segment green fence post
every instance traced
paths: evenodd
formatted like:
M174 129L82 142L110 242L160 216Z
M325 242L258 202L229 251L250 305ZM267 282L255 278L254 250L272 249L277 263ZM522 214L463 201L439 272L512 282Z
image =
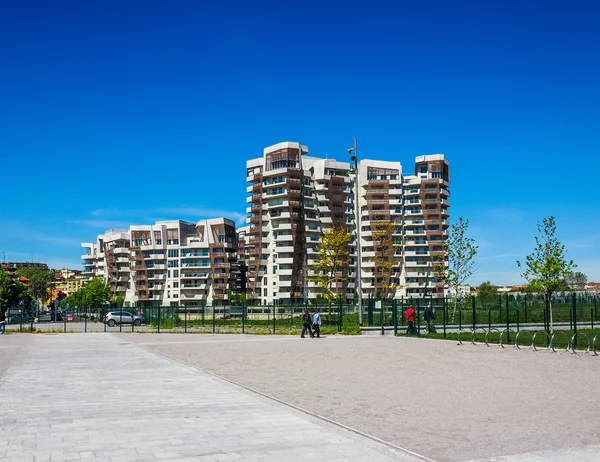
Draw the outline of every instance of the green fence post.
M273 335L275 335L276 329L276 309L274 304L273 306Z
M444 296L442 305L443 313L443 331L444 339L446 339L446 335L447 315L447 297L445 297Z
M65 334L67 331L67 326L66 328L67 322L67 317L65 312L61 312L63 313L64 332ZM21 324L22 322L22 315L21 317ZM22 328L22 323L21 326Z
M594 296L594 319L597 320L597 296L598 295Z
M212 325L213 334L215 333L216 329L215 309L215 305L213 303L212 308L212 315L213 327Z
M120 312L119 323L119 332L122 332L122 317L123 313L121 308Z
M161 308L159 305L157 308L157 333L160 333L160 329L161 313Z
M106 332L107 326L105 320L105 318L104 309L100 308L99 311L100 322L104 323L103 324L103 328L104 332Z
M573 321L573 330L575 338L572 346L573 350L577 345L577 336L576 338L577 330L577 306L576 295L574 292L572 295L572 299Z
M476 326L476 305L475 296L473 295L471 296L472 306L472 329L475 330Z
M550 299L547 293L545 296L545 310L544 308L545 329L548 334L550 334L550 321L549 317L550 309Z
M528 323L528 318L527 301L527 294L525 294L524 299L524 318L525 316L524 322L527 323Z
M339 299L338 306L338 333L342 331L342 315L343 311L342 302L341 296Z
M189 308L187 304L186 304L184 308L185 308L184 317L184 333L187 333L187 328L188 312Z
M34 314L33 308L31 309L30 318L30 333L33 333Z
M394 325L394 336L397 336L398 332L398 322L397 318L398 314L397 311L397 300L395 299L393 300L392 309L392 313Z
M246 304L242 303L242 334L245 334L245 305Z
M422 336L421 335L421 316L420 305L419 307L418 305L417 318L417 329L418 337ZM419 305L419 302L417 302L418 304Z
M491 329L491 307L488 307L488 331L492 330Z
M505 304L506 316L507 336L507 343L510 343L510 331L507 329L510 329L509 311L508 294L508 293L506 293L505 296Z
M458 306L459 312L459 332L462 328L462 304Z
M383 335L385 334L384 327L384 316L385 304L385 300L380 300L381 305L380 312L380 317L381 331L381 335Z
M498 303L499 323L502 323L502 298L500 294L498 296Z
M590 307L590 310L591 326L592 331L594 328L594 308L592 307Z

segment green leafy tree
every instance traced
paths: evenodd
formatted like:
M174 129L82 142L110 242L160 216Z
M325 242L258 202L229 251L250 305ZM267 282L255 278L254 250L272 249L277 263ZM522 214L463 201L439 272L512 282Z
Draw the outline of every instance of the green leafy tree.
M119 308L124 306L123 305L125 300L125 296L121 294L120 294L112 297L111 303Z
M37 299L47 300L49 295L48 291L54 279L55 272L52 270L47 270L35 267L25 267L18 270L17 274L26 278L29 279L28 286L31 296Z
M8 273L0 269L0 309L6 310L6 306L17 306L22 299L25 305L30 305L32 300L27 291L27 287L20 282L11 279Z
M454 304L454 308L452 318L452 322L454 321L459 295L459 287L465 283L478 269L478 264L473 260L478 250L475 239L465 236L470 222L460 217L458 223L451 226L450 235L444 240L444 250L446 261L440 259L436 268L436 278L444 282L453 288Z
M91 281L79 290L68 297L62 302L63 307L67 303L72 307L80 307L84 306L93 307L98 307L110 301L112 297L112 294L110 288L106 283L103 278L97 277Z
M245 305L247 301L247 294L245 293L240 293L234 292L228 289L226 293L227 293L227 299L230 305L235 306Z
M335 302L339 297L339 287L335 287L336 291L333 290L333 284L344 281L348 278L343 275L343 270L347 268L350 260L349 255L349 244L352 237L351 233L341 229L336 228L332 228L325 231L322 235L319 243L316 248L317 254L315 258L316 262L314 266L314 274L308 277L308 280L315 281L322 290L321 295L329 304L331 312L331 304Z
M375 252L374 263L375 280L376 284L381 284L376 295L378 299L386 299L390 296L393 297L398 287L394 273L396 265L395 258L396 249L401 245L395 241L394 234L398 233L398 224L387 220L379 221L372 221L372 235Z
M577 291L581 291L585 290L585 287L588 281L587 275L581 272L577 271L578 272L567 273L565 276L565 280L569 287L573 290Z
M568 290L568 285L565 278L569 276L576 266L572 260L567 260L565 247L556 236L556 225L554 216L544 218L542 223L537 225L539 236L535 237L536 245L532 254L526 256L525 265L517 260L517 265L522 271L521 275L535 292L544 294L549 300L549 318L550 330L553 331L552 303L551 298L555 292Z
M490 281L487 281L480 284L477 289L477 302L480 307L489 307L493 305L497 302L498 298L498 294L496 286L492 285Z

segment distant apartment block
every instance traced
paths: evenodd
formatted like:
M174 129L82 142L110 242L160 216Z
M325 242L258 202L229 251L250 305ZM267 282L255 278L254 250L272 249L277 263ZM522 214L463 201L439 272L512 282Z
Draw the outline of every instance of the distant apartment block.
M85 243L81 245L89 251L82 256L85 276L91 277L104 277L115 295L124 295L126 306L182 305L195 306L206 304L224 303L227 299L227 290L244 291L245 269L237 263L237 237L234 221L222 218L202 220L195 224L180 220L160 221L152 225L131 225L128 231L111 230L99 236L96 243Z
M97 277L101 277L105 279L109 285L113 294L124 296L129 286L130 270L130 235L129 231L123 230L107 230L104 234L98 235L95 243L82 243L82 247L87 251L82 257L83 271L82 273L88 280Z
M401 163L363 159L358 166L358 176L353 172L349 163L306 156L308 149L299 143L285 142L266 148L262 157L247 161L248 227L244 232L249 297L262 304L314 301L320 289L309 277L314 271L316 249L323 231L335 227L352 232L354 239L349 249L350 263L339 272L345 278L333 288L348 300L352 299L358 286L355 211L355 195L358 195L361 257L362 298L374 297L384 286L397 285L396 296L443 296L443 283L435 280L435 267L440 257L443 261L442 238L447 233L449 173L449 162L440 154L416 157L415 174L403 176ZM394 251L390 258L394 265L393 271L383 276L376 271L375 257L376 245L372 235L380 221L394 224Z

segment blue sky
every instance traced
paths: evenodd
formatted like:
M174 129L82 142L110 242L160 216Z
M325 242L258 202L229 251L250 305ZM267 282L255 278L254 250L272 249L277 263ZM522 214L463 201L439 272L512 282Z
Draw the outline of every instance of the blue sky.
M239 220L245 213L245 159L260 156L264 147L287 139L308 145L312 155L343 159L356 135L361 157L400 161L411 171L415 155L444 152L451 161L452 218L463 216L471 220L470 234L478 240L480 271L470 282L518 283L520 277L515 261L533 250L536 221L553 214L569 255L591 279L600 280L600 226L598 181L600 134L600 4L591 1L413 2L262 2L135 2L23 1L0 5L0 183L4 199L0 206L0 248L9 260L42 260L53 266L80 267L81 241L91 241L104 229L174 218L190 220L223 215Z

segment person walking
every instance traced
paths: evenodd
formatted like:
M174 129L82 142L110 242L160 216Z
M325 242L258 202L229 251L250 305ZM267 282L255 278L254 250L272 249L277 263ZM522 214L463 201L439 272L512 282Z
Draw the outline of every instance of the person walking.
M406 334L414 334L415 332L414 324L415 320L415 311L412 306L410 304L406 311L405 316L408 325Z
M301 335L301 338L305 338L305 334L308 330L309 335L313 338L313 334L311 328L311 316L309 308L306 308L302 318L303 323L303 327Z
M322 323L322 322L319 309L316 309L313 320L313 333L311 336L313 339L315 335L319 338L320 338L320 327Z
M435 314L432 308L431 303L429 303L426 308L424 312L424 320L426 321L427 325L427 332L430 333L436 333L435 327L432 324L433 320L435 320Z
M4 312L1 308L0 310L0 335L4 335L5 333L6 319L5 310Z

